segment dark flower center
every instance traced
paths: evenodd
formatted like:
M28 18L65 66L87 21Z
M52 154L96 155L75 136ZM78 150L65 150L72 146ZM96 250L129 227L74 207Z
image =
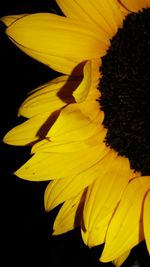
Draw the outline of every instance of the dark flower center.
M100 108L104 111L105 117L103 123L104 127L107 128L106 145L115 150L120 155L129 158L131 168L137 171L141 171L142 175L150 175L150 7L136 13L132 13L128 15L124 21L123 26L111 40L111 45L106 54L102 59L102 65L100 69L102 76L99 83L99 89L101 93L101 97L99 101L101 106Z

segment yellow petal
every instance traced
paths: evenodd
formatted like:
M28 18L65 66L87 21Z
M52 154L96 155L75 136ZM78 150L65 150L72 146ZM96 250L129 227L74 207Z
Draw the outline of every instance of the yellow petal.
M27 49L26 52L27 54L29 50L30 55L37 59L41 61L42 57L46 57L47 62L42 62L47 64L49 59L49 55L67 59L76 60L79 64L79 62L94 58L98 58L106 53L109 43L108 39L104 35L99 35L95 29L95 31L86 23L68 18L67 18L53 14L43 13L39 13L23 17L12 24L7 28L6 32L10 38L14 41L16 45L18 44L22 47ZM52 66L52 62L48 63Z
M146 192L150 189L150 177L146 176L142 176L144 177L139 177L134 179L130 182L126 188L122 197L119 205L110 223L107 233L106 237L105 246L102 254L100 260L104 262L112 261L117 258L125 252L131 249L144 239L143 228L141 221L141 214L143 207L143 203Z
M92 75L91 79L92 77L92 82L90 90L88 96L89 97L91 98L94 92L94 95L97 91L98 95L99 96L94 97L94 99L98 99L100 95L100 90L98 90L98 87L99 81L101 77L101 74L99 70L101 65L102 65L102 62L100 57L99 59L97 59L91 60ZM96 88L97 90L95 90Z
M114 0L109 0L105 1L101 0L97 0L99 1L96 1L99 6L99 8L104 15L105 19L109 25L112 29L113 33L114 36L118 30L122 25L124 17L123 13L120 10L118 1Z
M150 255L150 191L149 191L146 196L144 204L143 218L144 230L145 239L147 247L149 253Z
M81 220L82 212L84 201L84 192L81 192L76 196L68 200L64 203L60 209L54 222L53 229L54 230L53 235L57 235L62 234L71 230L80 225Z
M91 61L87 61L84 67L84 74L83 74L84 76L82 81L77 88L73 93L74 99L75 97L76 102L83 102L86 98L88 95L91 84L91 80L92 76L91 78L92 73L91 66L92 68L91 63Z
M91 119L87 117L76 107L77 106L73 104L66 107L66 108L62 110L58 118L47 134L46 138L48 138L52 141L60 141L73 142L75 141L84 140L98 133L100 133L102 128L101 121L99 121L99 124L96 122L89 120Z
M5 136L3 141L8 144L20 146L27 145L31 144L31 143L41 139L42 138L44 138L51 125L52 116L51 118L49 112L45 112L43 113L38 115L26 121L20 125L17 126L10 130Z
M1 18L0 19L4 24L8 27L14 22L19 19L29 14L16 14L18 15L13 15L5 16Z
M130 171L130 180L134 179L132 178L140 177L141 176L141 172L136 171L132 169Z
M119 2L119 6L122 13L122 15L123 13L125 17L129 14L131 13L128 9L124 7L120 1Z
M38 152L51 153L51 152L64 153L76 152L89 149L94 146L98 146L100 147L99 151L108 150L105 145L103 141L106 135L106 133L105 128L104 130L100 132L101 133L89 137L84 140L72 141L74 142L70 141L68 142L67 140L63 141L60 140L58 143L55 139L55 141L51 141L47 138L40 141L34 144L31 151L33 154Z
M101 152L102 156L105 151L109 151L108 146L107 148L104 142L104 141L106 134L106 129L102 129L101 131L94 135L92 135L89 137L85 139L76 141L59 140L55 139L52 141L47 138L40 140L34 144L33 143L32 151L31 149L32 154L41 152L48 153L56 152L59 153L65 153L76 152L90 149L91 147L95 147L95 146L99 147L99 153Z
M75 87L75 82L77 81L69 80L68 82L68 76L61 76L37 88L32 92L31 93L29 97L24 101L19 109L19 114L17 115L21 115L28 118L32 117L44 112L49 111L49 114L61 108L67 104L68 103L72 101L72 97L70 93L69 95L68 89L71 87ZM62 96L59 96L59 92L64 90L62 89L65 88L64 93L62 93ZM66 85L67 82L67 87Z
M136 11L142 10L142 9L147 7L147 0L120 0L120 1L123 5L124 6L129 10L133 12L138 12Z
M81 75L82 71L80 69L80 64L77 62L80 61L72 58L71 58L56 56L57 55L45 54L44 50L42 53L41 51L39 52L23 46L18 43L17 43L11 39L14 44L24 52L28 55L37 60L58 72L63 73L68 75L73 74L73 76L77 76ZM82 61L82 60L83 59L79 60Z
M77 107L80 111L81 109L82 114L84 114L84 116L89 118L89 119L95 123L102 125L101 124L104 118L104 114L101 110L100 112L100 106L98 101L94 100L87 100L81 103L77 103L76 105L76 109Z
M43 153L41 152L37 153L18 170L14 173L19 177L27 180L38 181L50 180L55 179L64 178L68 177L73 174L76 175L85 170L89 168L93 165L97 163L102 156L105 150L106 150L105 147L101 150L98 145L81 151L69 153Z
M124 189L128 183L129 179L130 168L128 159L118 156L115 152L111 151L110 156L107 160L107 165L103 167L105 168L105 172L103 172L103 176L100 172L99 178L92 183L89 187L87 193L84 209L84 228L82 232L82 235L85 243L90 247L98 245L104 242L107 229L111 218L117 205L119 202Z
M61 0L57 0L57 2L60 7L66 16L74 19L86 21L91 24L93 25L93 27L101 29L108 34L110 38L113 36L116 31L118 27L118 21L120 27L120 18L122 22L122 16L116 1L100 1L102 0L94 1L86 0L86 6L84 0L67 0L65 1Z
M90 88L91 82L91 63L87 62L84 67L84 75L83 77L61 76L51 81L44 84L44 85L40 86L31 92L29 97L23 102L19 110L19 115L21 115L29 118L43 112L48 111L51 113L61 108L70 103L74 102L75 100L81 102L87 97Z
M45 191L44 199L45 207L46 210L49 211L68 199L73 197L78 193L82 191L90 184L96 179L97 179L101 176L106 172L106 164L107 166L109 156L108 156L104 154L104 156L101 156L101 160L84 171L81 172L76 175L71 175L65 179L58 179L50 182L47 187Z
M146 0L146 7L150 7L150 0Z
M119 257L114 260L113 259L113 263L116 267L120 267L128 257L130 253L130 249L129 251L127 251L124 253Z

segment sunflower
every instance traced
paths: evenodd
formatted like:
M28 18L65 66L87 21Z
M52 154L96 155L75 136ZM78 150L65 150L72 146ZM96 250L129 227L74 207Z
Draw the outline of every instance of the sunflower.
M27 118L25 122L9 131L4 138L4 142L18 146L31 145L31 158L14 173L19 177L31 181L50 181L45 191L44 200L45 208L48 212L60 204L60 208L53 225L54 235L61 234L80 226L83 240L87 246L94 247L103 243L104 247L99 261L106 262L112 261L116 266L121 266L130 253L131 249L142 241L146 242L148 254L150 251L150 233L149 229L150 221L150 131L149 127L150 119L150 100L149 96L150 74L149 70L150 60L150 0L96 0L76 0L56 0L64 15L59 15L48 13L26 14L7 16L1 19L7 26L6 32L9 38L25 53L60 73L58 77L33 90L19 108L18 114Z

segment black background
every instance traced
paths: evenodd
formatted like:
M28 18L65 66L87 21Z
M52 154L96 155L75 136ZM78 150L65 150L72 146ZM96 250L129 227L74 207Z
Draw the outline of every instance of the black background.
M110 263L103 264L97 261L100 255L101 247L90 249L84 245L80 235L80 230L77 229L66 234L52 237L52 225L58 210L57 208L49 214L45 212L43 204L43 196L47 183L43 182L35 183L22 180L13 175L14 171L27 161L30 151L28 147L19 147L6 145L1 140L0 149L0 169L2 205L1 206L1 223L2 221L1 234L2 256L4 256L4 267L9 263L19 266L26 264L34 266L38 265L44 267L44 266L57 267L74 267L82 264L82 265L93 267L107 266L105 267L114 266ZM0 120L0 139L2 140L4 136L9 130L20 122L17 118L17 110L21 103L26 97L28 92L43 83L59 75L55 72L44 65L32 59L15 47L5 34L5 27L1 22L0 27ZM50 0L0 0L0 17L11 14L30 13L43 12L56 11L57 7L55 2ZM150 266L149 258L144 243L135 248L126 262L123 266L126 267L132 266L137 260L140 267L146 267Z

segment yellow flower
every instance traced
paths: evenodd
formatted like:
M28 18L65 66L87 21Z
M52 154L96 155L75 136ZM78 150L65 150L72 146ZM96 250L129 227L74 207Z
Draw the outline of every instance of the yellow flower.
M9 37L19 48L32 57L54 69L63 75L39 87L31 93L18 110L20 115L29 119L6 134L4 142L14 145L32 145L32 157L19 169L15 173L18 177L33 181L50 181L46 189L44 198L46 212L63 203L54 222L54 234L62 234L80 225L84 243L91 247L104 243L104 248L99 261L106 262L112 261L116 266L120 266L128 256L132 248L145 239L150 254L150 164L149 160L150 142L149 119L150 115L148 90L150 79L148 74L150 34L150 0L144 0L96 0L76 0L56 0L65 16L45 13L16 15L2 18L7 27L6 33Z

